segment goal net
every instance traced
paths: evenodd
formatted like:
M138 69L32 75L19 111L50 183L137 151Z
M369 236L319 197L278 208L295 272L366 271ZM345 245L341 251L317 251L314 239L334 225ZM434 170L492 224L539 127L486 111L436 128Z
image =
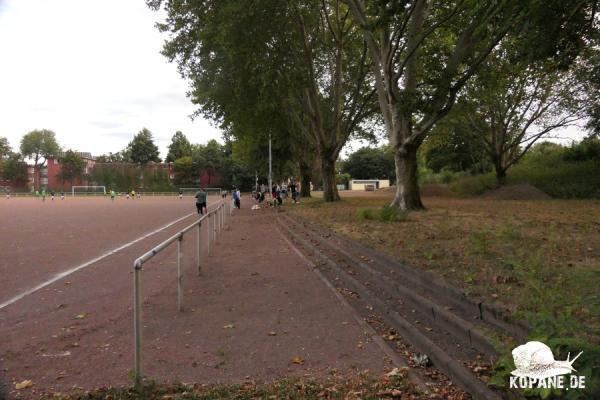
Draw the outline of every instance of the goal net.
M202 188L179 188L180 192L184 195L195 195ZM215 195L220 196L221 194L221 188L203 188L206 193L210 196L211 195Z
M81 195L105 195L106 193L106 187L104 186L72 186L72 196Z

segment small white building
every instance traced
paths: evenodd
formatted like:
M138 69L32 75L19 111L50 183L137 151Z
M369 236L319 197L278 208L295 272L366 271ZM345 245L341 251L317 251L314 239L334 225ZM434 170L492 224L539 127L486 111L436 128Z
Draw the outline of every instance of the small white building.
M350 180L349 185L349 190L360 191L374 191L378 189L390 187L390 183L389 179L362 179L360 180Z

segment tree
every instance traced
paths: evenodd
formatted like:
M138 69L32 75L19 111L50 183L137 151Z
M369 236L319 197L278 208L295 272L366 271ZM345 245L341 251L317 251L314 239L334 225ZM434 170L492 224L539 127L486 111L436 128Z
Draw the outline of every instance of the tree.
M22 157L33 159L35 169L38 170L43 167L49 157L56 157L60 151L60 148L55 137L55 133L50 130L42 129L44 130L34 130L23 136L20 147Z
M10 153L2 162L0 173L3 178L11 182L15 186L19 186L23 185L27 182L28 178L27 169L27 165L19 153Z
M396 179L396 193L391 205L403 210L422 209L417 176L417 151L437 122L449 113L459 92L502 39L509 35L519 38L520 56L531 62L555 56L562 65L569 64L582 47L581 37L590 29L590 18L595 12L596 1L549 0L544 2L520 0L495 1L469 0L429 0L379 1L345 0L356 23L361 27L373 61L374 85L377 91L380 108L390 142L395 151Z
M351 136L361 132L361 124L375 113L375 92L369 85L370 62L368 58L366 45L352 22L346 7L338 1L322 1L320 6L313 3L311 7L295 7L293 15L297 26L301 46L298 46L301 55L300 60L305 83L299 99L305 118L305 122L294 112L295 108L290 108L299 128L315 145L321 166L325 202L340 200L336 184L335 164L343 147Z
M185 157L191 156L192 152L192 147L186 136L180 131L177 131L172 138L171 144L169 146L169 151L165 160L167 162L173 162L178 159Z
M444 169L456 172L468 171L474 174L489 172L493 167L486 152L485 145L479 140L473 140L470 127L460 122L464 112L458 103L448 116L437 123L433 129L431 135L424 141L421 151L427 168L437 173Z
M0 137L0 160L8 157L12 154L12 150L9 143L7 138L3 137Z
M61 169L58 175L59 179L64 183L68 181L71 182L76 179L81 178L86 164L84 160L75 152L71 150L67 150L64 154L59 160L61 167Z
M198 175L198 171L195 165L191 156L185 156L175 160L173 166L175 174L175 183L178 185L190 185L192 186L197 185Z
M546 137L558 128L564 127L584 118L587 107L587 99L584 89L571 72L558 70L550 63L538 63L534 65L516 61L509 44L505 44L494 51L474 78L466 84L463 94L456 105L464 110L458 114L457 119L463 130L475 144L484 148L495 170L498 183L505 183L507 170L519 161L532 147L537 141Z
M354 179L392 179L394 172L394 163L393 152L384 146L379 148L364 147L351 154L344 163L342 171L348 174Z
M160 162L159 151L153 140L152 133L144 127L133 139L128 145L125 151L132 162L143 165L145 165L150 162Z
M259 2L211 1L196 3L177 1L164 2L168 16L167 23L159 26L162 31L171 33L163 52L171 61L176 60L182 75L192 83L191 100L201 108L197 111L221 123L226 127L236 125L235 134L264 136L265 132L283 138L292 139L298 135L303 137L319 160L324 183L324 198L328 201L339 200L335 180L335 165L340 151L351 135L363 135L369 129L364 123L376 110L374 91L368 84L369 67L364 42L359 32L351 23L345 6L338 1L308 1L303 5L277 0ZM282 114L293 129L284 129L282 124L268 125ZM152 8L159 8L163 1L147 1ZM268 128L244 130L245 126L262 126ZM305 159L302 166L310 165L310 160Z
M96 162L99 163L111 163L128 162L128 156L124 151L122 152L118 152L114 153L110 152L108 154L104 154L96 157Z
M208 176L208 180L207 184L209 186L215 182L215 178L220 175L221 171L223 171L227 161L224 147L215 140L214 139L209 141L206 145L194 145L192 151L192 158L198 172L206 172Z

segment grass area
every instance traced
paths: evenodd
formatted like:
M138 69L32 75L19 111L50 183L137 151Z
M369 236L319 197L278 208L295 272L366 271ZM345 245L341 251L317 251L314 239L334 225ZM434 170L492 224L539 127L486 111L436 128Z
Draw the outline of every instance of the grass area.
M338 203L326 203L318 199L310 199L300 207L289 208L294 212L325 225L381 251L409 265L431 271L473 296L479 296L500 303L514 312L515 317L533 320L538 316L551 317L557 320L556 334L563 335L572 333L600 344L600 202L592 200L502 201L474 199L424 198L427 211L389 217L385 207L391 199L391 195L347 198Z
M529 183L554 198L561 198L565 199L578 198L582 199L591 198L600 198L600 161L596 160L566 161L559 156L542 157L533 154L524 158L523 161L508 170L507 184ZM495 175L491 173L473 176L461 174L452 180L449 186L451 190L461 197L467 197L480 194L498 186Z
M347 197L337 203L326 203L319 199L309 199L300 207L289 207L292 212L324 225L380 251L408 265L430 271L472 296L484 298L508 308L515 319L527 320L533 328L530 336L554 345L566 357L567 351L585 350L578 366L596 369L594 374L600 375L597 367L600 363L600 200L499 201L493 200L435 197L423 198L428 211L411 213L400 218L385 218L389 213L385 207L391 201L391 194L360 197ZM509 353L501 360L502 380L511 368L505 358L512 360Z
M425 398L406 384L405 371L401 371L396 375L383 377L376 379L365 375L352 379L331 378L326 380L314 380L284 379L269 383L246 382L242 384L214 386L196 385L161 385L151 382L147 383L142 389L138 390L131 388L107 388L90 392L65 395L57 394L41 396L41 400L185 400L202 400L233 399L237 400L252 399L371 399L392 398L417 399ZM444 394L440 393L442 399Z

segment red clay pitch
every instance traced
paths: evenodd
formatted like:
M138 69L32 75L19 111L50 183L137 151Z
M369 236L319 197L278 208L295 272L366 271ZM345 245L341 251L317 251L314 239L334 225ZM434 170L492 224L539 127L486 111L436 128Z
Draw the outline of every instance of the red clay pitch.
M194 231L184 239L184 312L177 312L175 246L171 246L143 268L144 374L156 380L206 383L237 382L247 379L269 379L286 375L321 375L334 368L345 374L368 369L377 374L388 366L383 353L361 329L347 310L294 252L290 250L269 221L268 213L254 213L247 208L235 212L221 235L212 256L203 255L203 276L197 277L195 268L196 236ZM0 309L0 375L9 398L34 398L36 393L131 384L127 373L133 368L132 305L132 263L135 258L194 220L190 217L61 279ZM0 277L0 304L60 273L132 241L196 210L192 198L148 198L134 200L84 199L49 200L13 199L0 201ZM15 390L15 384L30 379L34 386L21 390Z

